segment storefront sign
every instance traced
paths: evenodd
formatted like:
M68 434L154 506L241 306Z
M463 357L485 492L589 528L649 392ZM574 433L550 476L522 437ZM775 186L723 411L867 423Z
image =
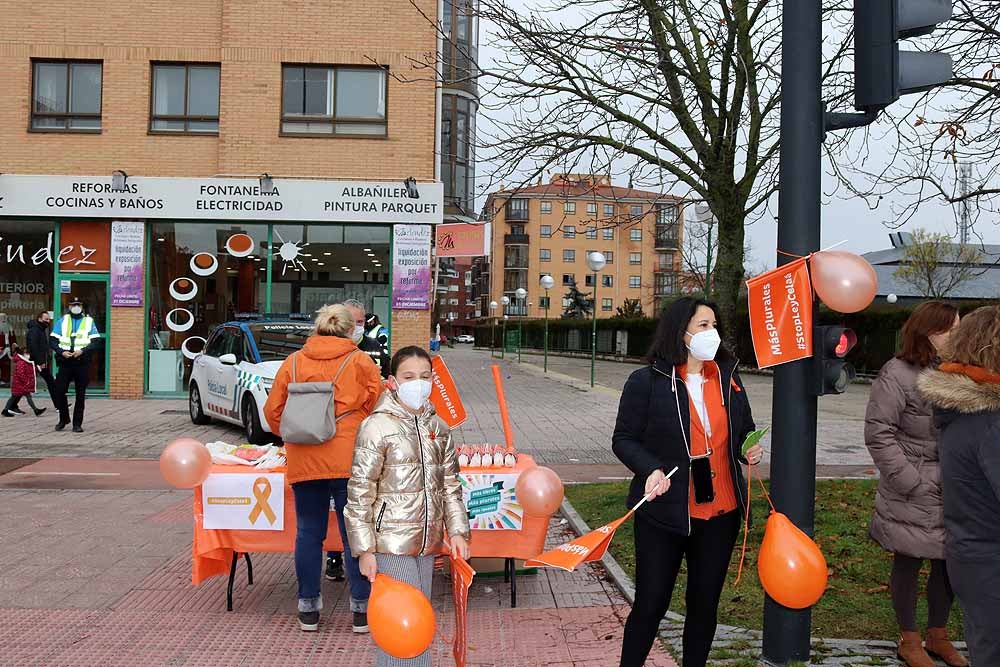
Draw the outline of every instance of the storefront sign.
M521 530L523 526L523 511L516 501L515 487L519 474L483 474L462 472L459 477L463 490L463 497L468 513L471 528L475 530Z
M144 298L144 225L140 222L114 221L111 226L111 265L110 270L111 306L142 307Z
M213 473L208 476L201 488L204 517L204 529L245 530L261 530L280 531L284 529L284 474L278 473L249 474L225 473Z
M430 309L431 285L431 227L426 225L396 225L393 229L393 260L392 277L393 281L392 306L393 310L426 310Z
M443 224L435 227L435 238L436 256L441 257L472 257L490 255L487 241L490 237L488 224L471 224L460 223L456 224Z
M812 313L813 299L806 258L802 258L761 275L747 280L750 321L753 345L759 367L764 368L802 359L812 355Z
M273 193L262 193L258 179L128 177L124 191L112 191L111 176L89 176L0 175L0 214L11 216L47 216L70 217L206 219L272 221L323 221L347 223L441 223L443 213L443 187L441 183L417 183L418 198L411 198L402 182L325 181L275 178Z

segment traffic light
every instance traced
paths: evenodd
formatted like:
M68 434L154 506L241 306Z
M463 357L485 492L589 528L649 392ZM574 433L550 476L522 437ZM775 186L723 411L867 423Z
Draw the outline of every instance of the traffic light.
M813 333L814 387L814 395L838 394L843 393L856 375L854 367L843 358L857 344L857 337L852 329L841 326L816 326Z
M902 95L929 90L953 79L952 57L946 53L901 51L897 40L930 34L938 25L952 18L952 0L854 0L855 33L855 106L859 111L876 112L895 102Z

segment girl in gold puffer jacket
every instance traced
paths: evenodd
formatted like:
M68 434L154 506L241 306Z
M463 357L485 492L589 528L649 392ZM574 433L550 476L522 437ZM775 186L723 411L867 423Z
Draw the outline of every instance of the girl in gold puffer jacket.
M430 599L434 556L442 551L447 533L453 555L468 559L470 530L460 482L457 455L448 429L428 401L431 391L431 359L426 351L416 346L400 349L391 360L390 390L384 393L372 413L361 425L355 446L345 519L352 552L358 555L361 572L373 582L378 571L419 588ZM394 659L379 650L377 665L383 667L402 665L421 667L430 665L430 652L409 660Z

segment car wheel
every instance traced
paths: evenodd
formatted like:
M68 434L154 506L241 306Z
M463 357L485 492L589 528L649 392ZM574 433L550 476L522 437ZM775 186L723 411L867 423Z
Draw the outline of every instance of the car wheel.
M266 444L271 441L270 435L263 430L259 417L259 413L255 399L251 396L246 396L243 401L242 420L245 430L247 441L251 444L259 445Z
M205 425L210 423L211 419L204 413L201 402L200 393L196 384L192 383L189 392L189 413L192 422L197 425Z

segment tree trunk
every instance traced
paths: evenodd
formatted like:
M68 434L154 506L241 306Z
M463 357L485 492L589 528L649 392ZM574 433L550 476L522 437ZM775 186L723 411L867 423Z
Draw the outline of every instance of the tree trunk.
M719 317L724 330L724 345L735 354L737 347L737 331L739 327L737 311L744 274L744 215L741 207L728 203L721 203L717 206L712 204L713 213L717 211L719 241L717 248L718 256L715 265L713 280L713 296L719 308Z

